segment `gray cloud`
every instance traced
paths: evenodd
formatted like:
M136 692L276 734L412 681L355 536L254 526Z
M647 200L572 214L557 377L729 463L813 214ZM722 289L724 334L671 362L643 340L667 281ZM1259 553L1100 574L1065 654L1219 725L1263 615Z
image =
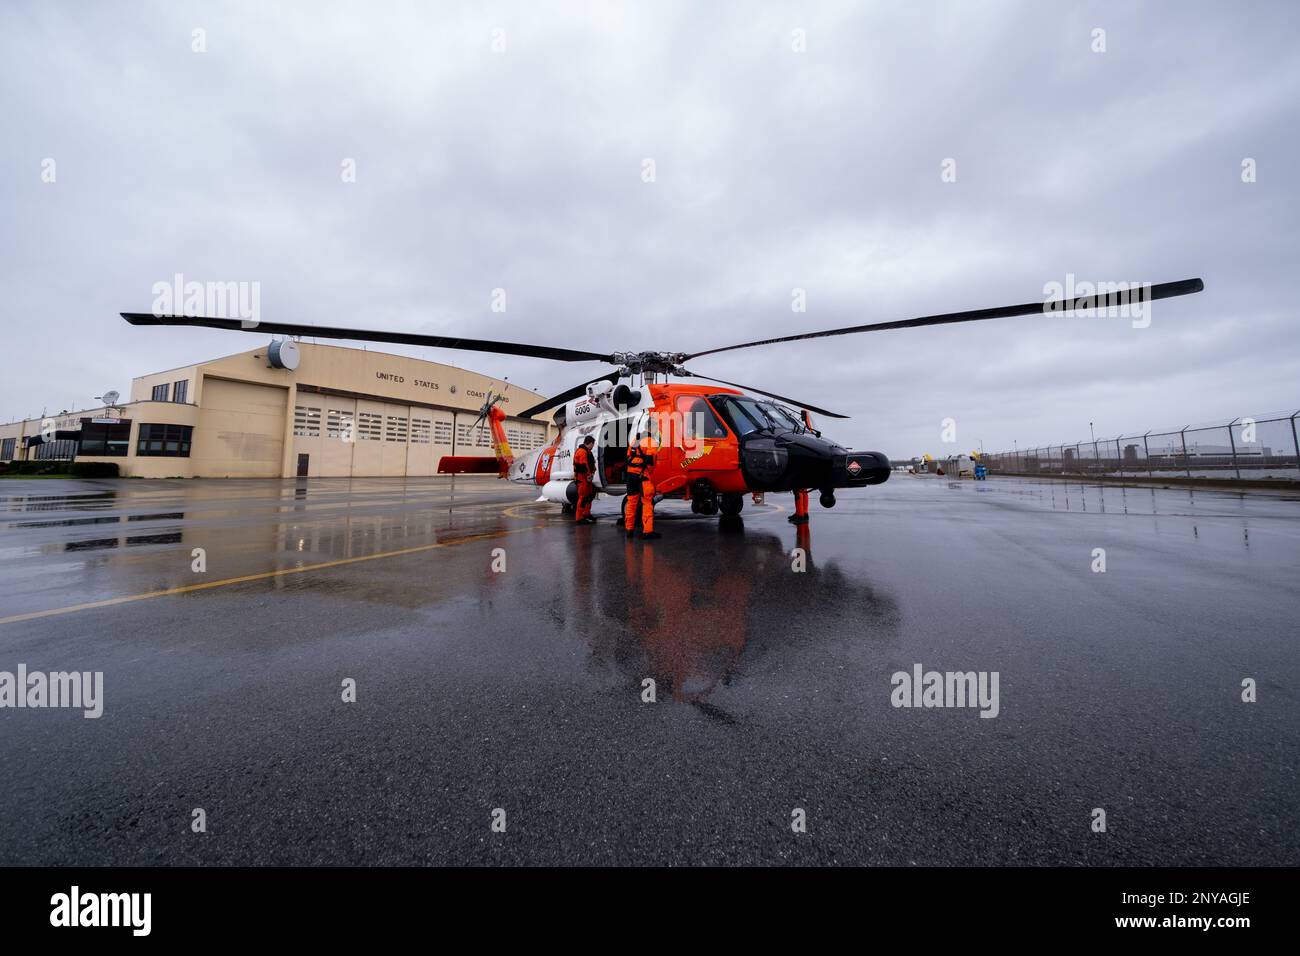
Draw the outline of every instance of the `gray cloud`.
M1206 278L1205 294L1158 304L1150 329L1099 318L1013 320L806 342L701 359L694 368L853 414L828 430L846 443L901 454L940 450L939 421L956 417L961 447L1023 445L1138 429L1290 407L1300 403L1291 278L1298 207L1293 168L1300 90L1296 8L1286 3L755 4L143 4L8 3L0 13L3 229L0 248L6 349L0 419L86 405L104 387L124 389L132 376L250 347L258 340L212 331L130 329L116 313L150 308L152 284L181 271L187 278L261 281L263 318L424 330L607 350L702 347L798 331L1037 299L1047 281ZM600 370L476 354L397 349L557 391ZM808 313L790 313L793 287L807 289ZM1258 160L1259 182L1241 183L1242 158ZM40 183L42 158L58 161L57 184ZM494 287L507 289L508 313L488 309ZM356 158L357 183L339 181L343 158ZM207 30L207 53L190 52L193 28ZM940 162L957 160L957 183L940 182ZM1107 53L1090 51L1093 28L1107 30ZM807 31L807 53L791 52L793 29ZM641 182L641 161L655 159L657 182ZM490 48L496 28L505 30L505 53Z

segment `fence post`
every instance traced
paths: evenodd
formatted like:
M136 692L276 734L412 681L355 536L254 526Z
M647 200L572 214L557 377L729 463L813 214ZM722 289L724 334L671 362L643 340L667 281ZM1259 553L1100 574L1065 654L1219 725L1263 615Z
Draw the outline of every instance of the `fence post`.
M1291 427L1293 435L1293 444L1295 448L1297 456L1297 469L1300 470L1300 438L1297 438L1296 416L1300 415L1300 411L1298 411L1290 417Z
M1185 432L1189 426L1185 426L1180 432L1180 439L1182 444L1182 448L1184 456L1185 469L1187 478L1191 479L1190 470L1190 463L1185 438Z
M1240 470L1235 447L1235 439L1232 432L1232 428L1240 419L1236 418L1227 426L1230 442L1230 446L1234 468L1237 480L1241 480Z
M1148 438L1150 431L1149 431L1143 435L1144 451L1144 456L1146 461L1149 479L1153 475L1149 451Z

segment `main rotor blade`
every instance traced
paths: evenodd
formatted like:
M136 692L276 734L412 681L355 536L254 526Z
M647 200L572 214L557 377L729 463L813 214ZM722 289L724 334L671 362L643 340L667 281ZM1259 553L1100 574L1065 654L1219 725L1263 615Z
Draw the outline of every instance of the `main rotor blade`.
M942 314L771 338L702 351L687 356L687 360L727 351L763 345L864 332L909 328L1039 314L1055 315L1067 311L1092 307L1103 308L1107 307L1106 295L1080 296L1071 299L1060 299L1047 302L1040 301L1011 306ZM1145 302L1200 292L1205 286L1200 278L1153 285L1142 293L1141 301Z
M330 339L380 342L523 356L571 362L590 361L612 362L611 356L572 349L424 334L330 327L263 321L253 324L238 319L169 315L157 316L147 313L120 313L128 323L141 326L192 326L257 333L320 337Z
M797 408L805 409L831 418L846 419L850 417L845 415L826 410L813 405L749 386L725 381L691 372L686 372L690 377L699 378L773 398Z
M618 382L619 372L612 372L573 387L519 413L517 417L528 418L561 404L585 394L587 386L602 381Z

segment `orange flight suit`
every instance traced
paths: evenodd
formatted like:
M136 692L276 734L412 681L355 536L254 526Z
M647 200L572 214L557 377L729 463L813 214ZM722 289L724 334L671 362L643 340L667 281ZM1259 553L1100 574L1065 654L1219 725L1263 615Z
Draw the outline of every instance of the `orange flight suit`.
M641 513L642 534L650 534L654 531L653 497L655 491L651 476L658 447L653 438L647 436L635 441L628 449L626 471L628 494L625 516L625 529L631 533L635 528L638 509Z
M809 518L809 489L797 489L794 491L795 505L794 514L790 516L789 521L796 524L804 524L808 522Z
M589 517L591 513L591 506L595 499L596 493L593 481L595 470L595 461L593 453L584 446L580 445L574 454L574 467L575 477L578 488L578 500L575 507L575 521L580 522Z

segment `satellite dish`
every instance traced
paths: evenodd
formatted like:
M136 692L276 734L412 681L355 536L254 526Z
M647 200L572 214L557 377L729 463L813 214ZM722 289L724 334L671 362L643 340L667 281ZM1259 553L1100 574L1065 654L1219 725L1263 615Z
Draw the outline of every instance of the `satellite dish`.
M271 367L288 370L294 370L299 366L300 354L298 347L292 340L284 339L272 341L268 351L268 357Z
M104 393L100 398L105 406L112 406L116 405L120 397L119 392L115 390L111 390Z

